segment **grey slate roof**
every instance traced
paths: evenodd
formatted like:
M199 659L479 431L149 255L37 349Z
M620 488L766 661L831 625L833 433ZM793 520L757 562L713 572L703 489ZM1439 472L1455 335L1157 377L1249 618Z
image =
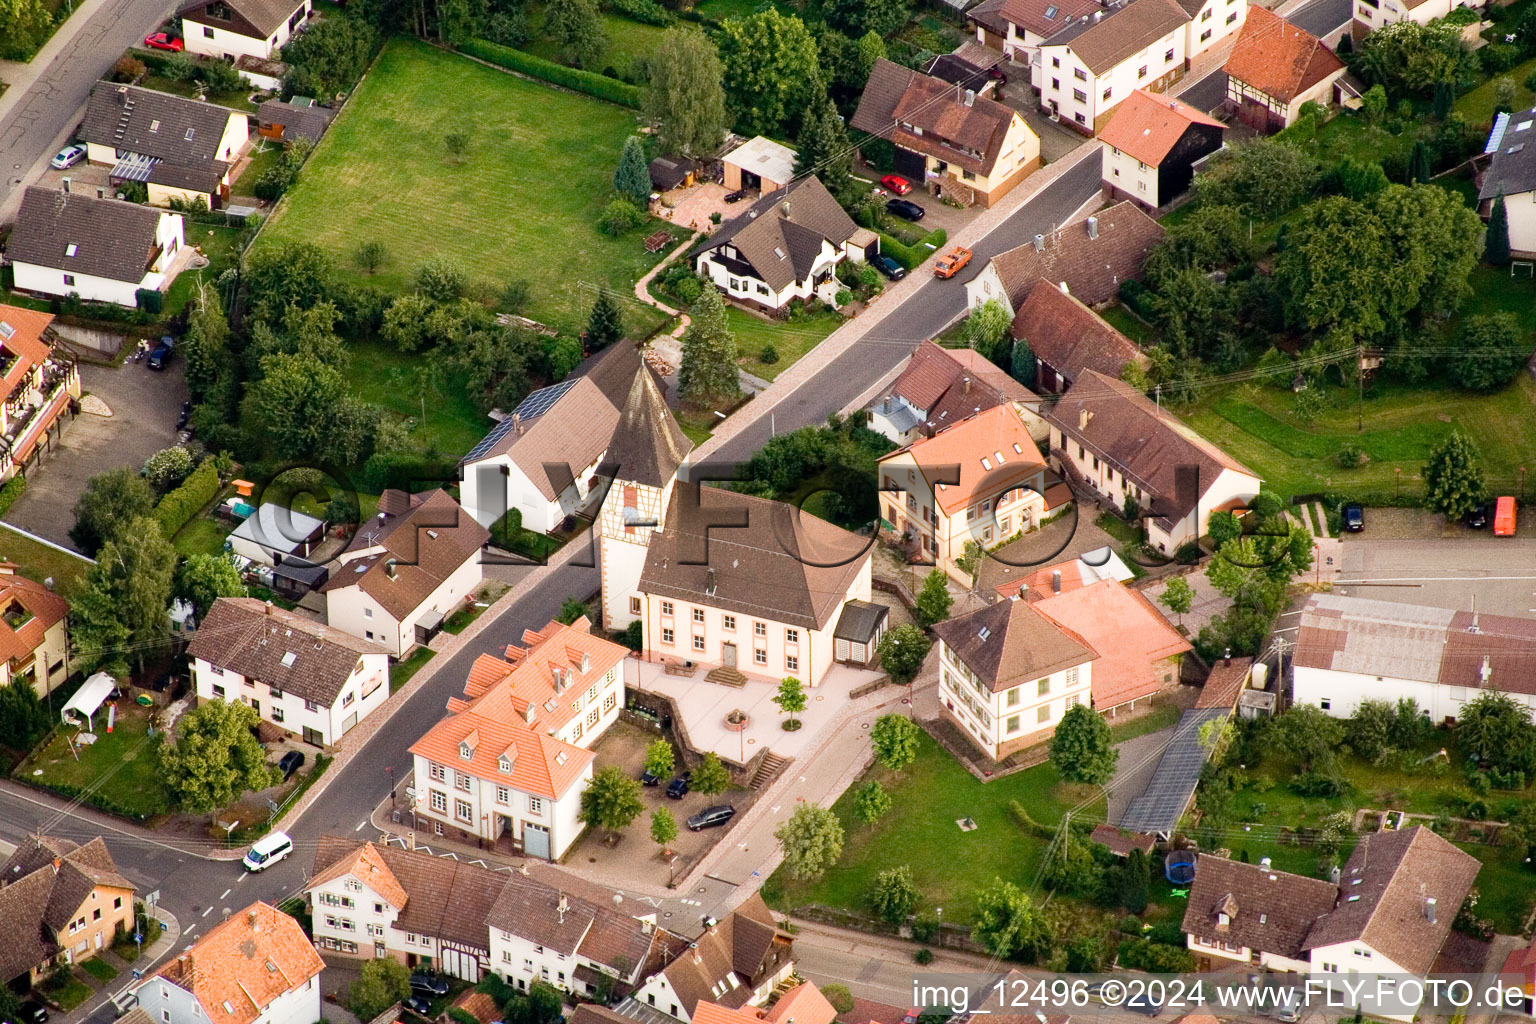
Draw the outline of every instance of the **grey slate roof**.
M162 162L150 180L160 184L210 191L216 188L234 154L218 151L230 115L236 112L217 105L138 87L102 82L92 90L79 137L89 143L154 157Z
M77 193L57 192L35 186L26 188L8 248L11 260L80 274L139 284L146 274L155 245L155 234L162 211L118 200L98 199ZM76 246L74 256L66 255L69 245Z
M742 215L728 222L690 253L690 259L732 242L745 261L751 265L759 279L776 291L808 277L825 240L838 248L853 235L857 226L816 177L810 176L763 196Z
M270 98L259 106L257 115L260 125L280 125L284 127L284 140L300 138L317 143L335 115L335 111L315 104L302 105Z
M279 609L253 598L221 598L216 600L188 646L188 653L214 665L328 707L333 706L363 654L386 654L382 647L307 618Z
M854 599L846 602L834 632L834 639L843 639L858 643L867 643L873 639L881 624L888 618L889 610L885 605Z
M997 601L980 610L944 621L934 626L934 631L958 660L971 669L983 683L996 692L1098 659L1099 655L1081 636L1057 624L1026 600Z
M222 0L234 16L230 19L214 19L206 12L211 0L194 0L181 6L178 12L185 19L226 29L255 29L254 38L267 39L303 5L304 0Z
M1501 193L1508 197L1536 190L1536 108L1510 115L1497 149L1483 179L1479 194L1479 200L1491 200Z

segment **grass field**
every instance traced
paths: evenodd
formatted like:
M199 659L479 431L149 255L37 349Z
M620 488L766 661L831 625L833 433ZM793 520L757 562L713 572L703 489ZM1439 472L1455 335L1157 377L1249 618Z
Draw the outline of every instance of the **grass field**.
M98 792L118 810L149 816L163 813L167 808L167 796L158 775L155 752L161 740L147 735L149 719L142 709L119 713L113 732L106 732L107 707L102 707L96 714L96 742L81 746L72 754L67 737L76 733L72 727L64 726L38 751L17 770L37 784L63 786L66 792L99 785Z
M178 276L167 292L163 310L164 318L169 319L180 311L195 293L200 281L212 285L224 271L237 265L240 259L242 229L202 223L188 222L185 227L186 244L200 247L203 254L209 258L210 264L206 269L185 271Z
M186 556L199 553L217 555L223 551L225 542L234 524L205 515L200 515L195 517L179 530L173 539L173 544L179 554Z
M258 137L257 141L252 148L250 161L232 187L232 194L240 196L253 196L255 183L265 171L278 162L283 152L282 144L272 140Z
M603 72L609 68L622 72L649 58L658 46L665 29L635 21L605 10L600 16L607 39L607 44L597 60L590 67L590 71ZM560 51L544 33L540 32L523 49L545 59L560 62ZM546 4L530 4L527 9L530 25L543 27Z
M464 266L474 283L496 293L508 280L525 279L533 295L525 314L573 333L584 322L599 284L623 294L660 256L643 252L644 228L617 240L600 234L595 224L612 191L611 177L625 138L635 130L635 115L630 111L513 76L402 37L391 40L305 167L303 177L261 235L260 246L287 240L311 240L333 252L344 274L355 274L350 256L363 241L385 244L390 259L369 283L389 291L405 290L416 267L430 255L442 254ZM468 154L457 163L443 152L443 135L457 129L469 136Z
M421 364L421 353L403 353L380 339L356 339L348 345L358 371L350 376L353 392L365 401L413 423L412 439L423 452L437 451L458 454L468 452L494 424L476 409L468 394L468 387L461 373L446 373L441 391L423 396L407 384L409 372Z
M770 381L786 370L834 331L843 323L842 317L830 310L795 323L769 321L733 307L727 307L728 327L735 333L740 366L750 373ZM772 344L777 353L777 360L766 364L759 358L765 346Z
M90 563L81 557L60 551L0 523L0 559L16 563L21 575L40 583L53 577L57 591L67 597L76 592Z

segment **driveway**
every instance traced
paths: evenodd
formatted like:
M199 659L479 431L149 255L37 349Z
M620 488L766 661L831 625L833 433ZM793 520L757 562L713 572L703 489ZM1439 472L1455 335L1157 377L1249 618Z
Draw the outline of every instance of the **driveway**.
M1452 609L1524 617L1536 616L1536 536L1494 537L1487 532L1465 530L1459 526L1444 527L1438 517L1420 513L1370 509L1366 534L1347 535L1342 543L1343 567L1333 592L1352 596ZM1417 520L1420 526L1416 540L1404 527Z
M179 360L173 360L166 372L149 371L146 364L127 362L117 368L81 363L82 389L106 404L110 416L84 411L65 426L60 443L41 463L29 480L27 489L5 517L8 523L73 549L67 532L74 522L73 507L93 475L125 465L137 470L151 453L176 444L176 420L187 390Z
M1017 111L1040 139L1042 157L1046 164L1060 160L1089 141L1088 137L1052 119L1040 110L1039 97L1030 84L1028 68L1022 65L1010 64L1005 66L1010 79L997 98Z

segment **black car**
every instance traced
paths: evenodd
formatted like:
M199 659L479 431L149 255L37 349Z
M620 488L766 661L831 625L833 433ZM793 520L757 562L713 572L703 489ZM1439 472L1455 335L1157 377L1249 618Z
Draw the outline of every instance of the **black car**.
M728 193L724 197L724 202L728 204L733 204L747 198L747 192L744 190L739 190Z
M699 831L706 828L717 827L725 824L737 813L732 805L716 805L688 818L687 825L691 831Z
M1485 529L1488 524L1489 507L1487 503L1479 503L1462 517L1462 524L1473 529Z
M691 786L691 771L685 771L670 782L666 790L666 795L673 799L681 799L689 793Z
M907 270L891 257L882 253L877 253L869 258L869 262L882 274L890 280L894 281L905 278Z
M1360 532L1364 530L1363 508L1357 504L1345 505L1342 514L1343 528L1349 532Z
M159 342L150 354L148 360L148 368L152 370L162 370L170 360L174 347L174 339L169 336L162 336Z
M302 751L293 750L283 755L278 763L278 767L282 772L285 780L288 778L304 764L306 759L305 755Z
M186 427L189 421L192 409L192 403L189 401L184 401L181 406L176 425L176 429L179 431Z
M449 985L445 980L435 975L418 971L410 975L409 984L413 993L431 997L441 997L447 995L449 991Z
M657 775L647 769L643 770L639 779L645 787L653 787L659 785L661 776Z
M926 214L926 210L918 204L906 199L893 198L887 201L886 208L890 214L914 222L921 220Z
M430 1017L430 1002L423 996L419 994L413 994L402 1002L405 1008L425 1017Z
M18 1024L42 1024L49 1019L49 1014L43 1005L35 1001L28 1000L21 1003L18 1009Z

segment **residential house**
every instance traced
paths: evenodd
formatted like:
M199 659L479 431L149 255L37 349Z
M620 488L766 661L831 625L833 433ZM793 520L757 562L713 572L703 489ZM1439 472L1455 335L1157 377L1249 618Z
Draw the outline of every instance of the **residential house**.
M1109 324L1062 287L1045 286L1032 288L1010 326L1013 338L1028 345L1036 360L1036 387L1042 394L1062 394L1085 372L1091 371L1119 378L1130 363L1145 368L1150 362L1136 344Z
M1490 214L1493 202L1500 196L1504 197L1511 251L1521 258L1529 259L1536 254L1536 133L1531 130L1536 123L1536 107L1516 113L1499 113L1484 151L1493 155L1479 182L1479 211L1485 218Z
M792 182L797 154L794 149L761 136L756 136L732 150L721 158L724 188L732 191L755 190L761 193L773 192L784 188Z
M1007 59L1001 50L974 40L966 40L950 53L936 55L921 69L924 75L973 91L979 96L995 98L1003 72L997 69Z
M191 203L200 198L213 210L229 198L230 170L247 148L249 132L248 116L243 112L171 94L132 86L102 82L93 87L78 138L87 144L89 163L110 167L110 179L115 187L126 181L145 184L150 204L165 206L172 198Z
M972 348L948 349L926 340L915 349L901 373L871 409L869 427L902 445L910 444L963 419L1001 405L1011 405L1024 422L1031 435L1045 438L1047 429L1039 414L1040 398Z
M383 647L253 598L218 598L188 644L194 688L199 700L229 700L248 704L262 720L315 746L331 747L362 720L379 709L389 697L389 656Z
M179 7L186 52L234 61L243 56L271 60L312 14L312 0L190 0Z
M802 982L785 992L766 1009L753 1007L733 1008L705 1000L698 1001L692 1015L692 1024L832 1024L838 1013L813 982Z
M746 672L774 680L791 675L816 688L835 660L835 632L849 602L871 600L871 542L784 503L692 483L672 489L670 504L650 535L638 588L639 611L631 613L643 619L643 657L649 661L704 663L715 667L710 674L729 681L744 681Z
M989 550L1039 526L1044 517L1064 507L1072 499L1069 491L1050 471L1018 413L1007 403L964 418L913 444L881 457L876 464L882 489L881 501L883 528L907 540L915 557L959 573L956 565L970 542Z
M1082 553L1076 559L1037 568L1017 578L994 587L995 594L1009 599L1021 595L1035 600L1066 590L1074 590L1102 580L1112 580L1123 583L1133 580L1136 575L1108 545ZM1009 567L1004 570L1010 574L1013 568Z
M1131 198L1151 210L1162 206L1186 192L1194 176L1194 163L1222 147L1225 125L1188 105L1138 88L1118 106L1099 136L1104 148L1102 178L1114 198Z
M1529 709L1536 710L1536 619L1455 610L1334 594L1312 595L1302 610L1295 640L1293 702L1311 704L1335 717L1348 718L1362 701L1412 699L1434 722L1455 723L1463 705L1485 692L1499 692Z
M333 835L322 835L316 851L310 880L305 887L315 945L327 953L366 959L388 957L410 966L434 969L475 984L491 969L490 942L486 919L506 883L506 875L483 866L414 850Z
M1458 8L1465 7L1480 10L1482 6L1468 0L1363 0L1355 0L1353 16L1350 27L1351 36L1357 44L1369 31L1402 21L1412 21L1422 25L1445 17Z
M539 631L527 630L523 637L524 647L507 646L504 659L484 654L472 665L462 697L448 701L448 714L413 745L417 818L430 823L433 834L492 844L502 840L526 856L559 860L582 831L579 796L593 773L591 745L616 719L625 702L622 664L628 649L594 635L584 616L569 626L553 621Z
M697 273L710 279L729 299L770 312L782 311L792 300L817 298L834 307L836 294L842 287L835 276L835 267L845 259L863 260L866 249L854 239L860 230L817 178L811 175L766 194L699 244L688 254Z
M889 140L895 147L895 171L936 196L990 207L1040 166L1040 140L1016 110L976 92L918 72L882 58L875 63L850 124L855 129Z
M296 919L260 900L219 922L134 987L139 1006L163 1024L313 1024L322 1017L320 976L325 964Z
M1536 944L1511 949L1499 974L1499 982L1512 990L1506 1005L1506 1012L1520 1012L1533 1016L1533 1004L1536 1000Z
M794 973L793 937L779 929L773 915L759 893L754 892L733 911L719 922L710 923L694 942L660 970L649 976L631 998L638 1008L649 1008L687 1024L709 1024L697 1016L700 1006L708 1004L733 1010L762 1006L778 986Z
M967 25L974 31L976 41L990 49L1000 50L1008 59L1028 67L1031 85L1037 93L1043 88L1038 49L1044 41L1062 30L1105 9L1097 0L983 0L966 12Z
M1043 280L1058 287L1065 283L1069 292L1091 308L1118 298L1121 282L1139 278L1148 255L1163 237L1164 229L1135 203L1126 200L1096 212L1092 224L1086 216L994 257L983 270L965 284L968 308L974 308L993 298L1003 303L1011 317L1016 314L1033 287Z
M1119 510L1130 498L1141 511L1150 547L1170 558L1181 546L1206 534L1211 512L1243 508L1259 491L1261 482L1257 475L1126 383L1089 369L1073 384L1047 417L1051 425L1051 463L1072 483L1079 494L1085 489Z
M1347 69L1343 62L1315 36L1266 9L1255 6L1226 63L1227 85L1226 107L1240 122L1262 133L1274 133L1295 122L1303 104L1310 102L1326 105L1343 101Z
M66 600L47 587L18 574L16 565L0 561L0 660L0 687L25 679L41 699L68 679L67 617L69 606Z
M589 358L567 380L532 392L460 461L460 495L465 510L480 524L490 528L508 512L517 509L524 529L547 534L559 528L566 517L587 511L590 502L605 498L605 482L625 470L620 454L627 446L629 405L645 390L660 391L658 381L636 346L622 341ZM692 446L674 422L670 432L686 450ZM673 419L662 401L662 409L668 422Z
M1481 866L1479 861L1423 826L1367 834L1356 845L1335 883L1272 869L1268 862L1245 864L1209 855L1199 855L1183 922L1188 944L1201 970L1215 970L1232 961L1278 971L1309 972L1314 980L1332 975L1428 975ZM1389 1018L1411 1021L1412 1013Z
M260 105L257 112L258 134L267 139L279 142L302 140L312 144L318 143L335 115L336 110L316 104L313 99L294 97L288 100L268 99Z
M45 451L52 451L62 434L65 414L75 414L82 392L78 363L67 350L56 348L51 314L0 303L0 450L0 484L33 467Z
M268 502L260 505L231 532L227 542L229 550L235 555L257 565L278 566L291 559L308 563L308 557L323 538L325 530L324 520L288 508L279 502Z
M377 515L360 525L319 592L325 593L327 620L331 626L382 645L391 656L400 658L416 645L429 643L448 617L472 599L482 580L482 551L490 535L443 490L408 495L398 490L385 490L380 497Z
M121 875L100 836L81 846L68 839L36 834L24 838L0 868L0 919L6 926L0 933L0 984L11 984L24 990L41 981L55 964L75 963L91 957L110 944L118 932L132 930L134 885Z
M184 217L119 200L29 186L25 191L7 247L17 290L56 297L78 295L81 299L136 307L139 292L167 290L182 267Z

